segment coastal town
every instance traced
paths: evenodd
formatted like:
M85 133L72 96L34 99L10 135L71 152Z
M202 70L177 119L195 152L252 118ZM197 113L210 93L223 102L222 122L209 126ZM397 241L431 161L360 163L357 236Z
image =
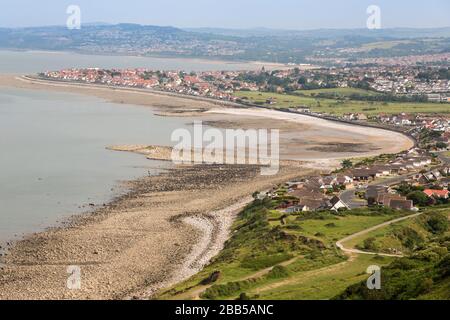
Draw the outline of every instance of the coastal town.
M336 120L379 126L407 133L415 139L420 139L426 142L424 135L431 135L434 144L427 143L426 149L445 149L450 141L450 124L448 115L450 98L450 68L430 66L406 67L401 66L379 67L326 68L307 70L297 68L272 71L267 71L263 68L258 71L208 71L204 72L158 71L143 69L109 70L96 68L80 69L69 69L40 73L39 77L46 80L61 81L167 92L176 94L236 103L248 106L271 108L278 110L304 114ZM333 110L333 104L342 105L357 102L361 112L343 112L339 114L328 111L320 111L321 101L328 102L333 101L329 110ZM416 112L389 112L388 102L407 104L418 107ZM283 97L305 99L309 104L292 105L286 106L280 101ZM425 102L444 112L428 112L419 106ZM375 102L388 107L381 112L373 112ZM254 93L259 99L249 100L245 93ZM350 94L345 96L339 95L339 90L349 90Z
M39 74L43 77L49 79L134 88L153 89L195 96L207 97L224 100L237 101L242 100L233 93L240 91L286 93L293 93L299 90L329 89L336 88L358 88L372 90L365 98L369 101L388 101L392 99L397 101L416 102L450 102L450 67L422 66L413 67L395 66L377 66L375 67L307 68L303 70L299 67L280 70L266 71L264 67L258 71L212 71L200 72L168 71L141 69L109 70L97 68L79 69L66 69L58 71L49 71ZM325 93L318 93L316 98L329 98ZM361 98L355 93L352 98Z
M283 202L278 209L288 214L292 214L311 211L330 210L337 212L370 206L380 206L395 210L418 211L418 206L431 206L437 204L448 203L450 176L450 166L446 164L447 158L442 156L443 161L419 148L414 148L406 152L395 155L384 155L354 164L349 160L343 161L343 168L332 173L312 176L307 177L299 181L291 181L268 192L255 194L255 198L262 199L268 197L275 199L281 195L290 199Z

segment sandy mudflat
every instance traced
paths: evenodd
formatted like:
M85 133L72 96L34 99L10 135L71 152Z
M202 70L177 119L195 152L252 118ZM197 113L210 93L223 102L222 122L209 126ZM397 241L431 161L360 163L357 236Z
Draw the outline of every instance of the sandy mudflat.
M176 94L152 92L147 90L112 88L100 86L72 84L44 81L34 81L11 75L0 75L0 86L9 86L19 88L75 93L95 96L115 103L140 105L153 107L156 114L181 117L186 116L199 118L208 124L223 128L251 128L280 129L280 154L282 159L287 159L320 161L324 164L327 159L330 166L335 166L338 161L332 160L354 157L370 156L382 153L394 153L411 148L413 144L411 140L401 134L385 130L358 126L353 126L295 114L290 114L276 111L247 108L237 108L232 104L192 97L187 98Z
M218 251L228 234L227 229L233 216L240 207L239 203L245 204L249 195L256 190L263 190L288 179L308 172L297 168L284 169L278 176L264 177L259 175L259 168L235 166L198 166L178 168L156 177L147 177L132 183L133 192L94 213L78 216L68 226L32 235L12 248L5 260L6 266L0 273L0 299L105 299L139 297L149 297L156 290L192 275ZM66 270L69 265L80 265L82 274L82 290L69 290L65 287L68 276Z
M372 154L400 152L412 146L412 142L404 136L388 131L343 125L321 120L276 112L225 107L214 103L158 94L106 88L89 88L81 86L46 84L23 81L11 76L0 76L0 85L39 90L53 90L92 95L114 102L152 106L156 111L178 116L183 115L195 116L221 128L272 128L281 130L281 159L311 160L308 164L289 163L275 176L260 176L260 168L251 166L209 166L205 165L177 167L157 177L146 177L130 183L131 192L92 214L78 215L64 227L32 235L16 244L4 259L5 265L0 272L0 299L82 299L149 298L156 290L170 285L195 273L215 254L219 251L228 235L228 228L234 216L256 190L265 190L278 183L311 173L306 167L314 169L326 169L334 165L339 158ZM82 288L78 290L68 290L66 286L68 275L66 271L69 265L81 266ZM339 151L337 146L347 146Z

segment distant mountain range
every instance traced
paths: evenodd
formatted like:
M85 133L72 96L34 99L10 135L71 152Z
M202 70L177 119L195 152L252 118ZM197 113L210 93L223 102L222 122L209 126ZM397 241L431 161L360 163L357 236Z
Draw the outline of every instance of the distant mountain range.
M113 25L102 23L91 23L82 25L81 30L70 30L62 26L19 28L0 28L0 49L25 49L71 51L90 53L159 56L195 57L234 60L256 60L289 63L300 63L311 61L318 57L323 58L355 59L373 57L385 57L439 53L450 52L450 28L428 29L383 29L379 30L357 29L344 29L336 30L326 29L298 31L294 30L277 30L261 28L240 30L241 29L197 28L183 29L167 26L146 26L126 23Z

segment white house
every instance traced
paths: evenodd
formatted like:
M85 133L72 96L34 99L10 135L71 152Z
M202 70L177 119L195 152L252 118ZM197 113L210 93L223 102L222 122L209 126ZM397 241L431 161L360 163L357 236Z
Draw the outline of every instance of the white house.
M348 205L339 198L340 197L335 196L330 200L331 206L331 210L337 211L340 209L350 209Z

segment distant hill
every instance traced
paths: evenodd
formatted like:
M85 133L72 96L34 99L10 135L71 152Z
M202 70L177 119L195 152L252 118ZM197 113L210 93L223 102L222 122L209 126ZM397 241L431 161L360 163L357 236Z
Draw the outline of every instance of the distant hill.
M371 30L363 28L359 29L322 29L300 30L278 29L262 28L240 29L214 28L184 28L184 30L192 32L208 33L212 34L230 36L251 37L258 36L262 37L266 36L287 37L304 37L321 38L344 37L350 36L394 38L395 39L399 38L446 37L450 37L450 27L446 27L444 28L392 28L375 30Z
M293 30L277 30L261 28L244 30L212 28L182 29L169 26L154 26L125 23L113 25L101 23L84 24L80 30L70 30L63 26L54 26L10 29L0 27L0 49L26 49L68 51L74 51L88 53L158 56L195 57L232 60L255 60L290 63L302 63L313 60L317 56L324 58L355 59L371 57L384 57L440 53L450 52L450 28L430 29L384 29L380 30L354 29L331 30L327 29L297 31Z

